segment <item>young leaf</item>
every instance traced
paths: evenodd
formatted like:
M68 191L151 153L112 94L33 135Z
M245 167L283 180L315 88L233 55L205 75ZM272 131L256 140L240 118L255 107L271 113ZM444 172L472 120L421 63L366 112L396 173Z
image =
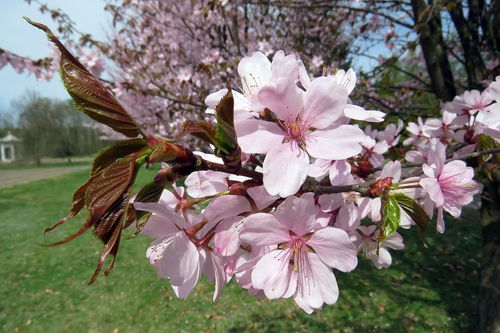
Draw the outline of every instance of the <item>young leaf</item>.
M234 100L231 89L228 89L228 92L226 94L216 106L216 118L217 120L215 137L216 139L216 147L221 150L223 154L229 154L237 148L238 144L237 145L236 132L234 126Z
M90 184L86 192L86 207L89 209L92 219L96 220L103 216L108 209L126 192L133 180L137 171L135 165L135 159L123 159L115 162L104 169L100 172L98 177Z
M414 200L408 196L402 193L395 193L394 197L401 209L403 209L416 224L418 228L420 238L425 246L428 246L424 236L428 226L430 219L424 209Z
M117 159L122 158L128 155L139 151L147 147L147 141L143 139L136 138L129 140L121 141L109 147L105 148L98 152L93 162L92 169L92 174L94 174L105 168L116 161Z
M401 217L400 208L396 200L393 195L388 195L386 200L383 200L383 205L381 209L382 211L382 216L381 237L380 242L386 239L391 235L396 232L399 226Z
M102 82L88 71L64 46L48 27L40 23L35 22L25 17L25 20L32 25L44 31L49 39L54 43L61 53L60 68L60 75L65 87L79 109L95 120L108 126L117 132L123 134L128 137L136 137L140 134L145 135L134 120L116 99L108 88L104 86Z
M176 141L185 136L190 134L204 141L213 145L216 145L215 138L215 131L214 126L206 122L198 121L186 120L182 126L182 131L176 135L174 141Z
M500 142L499 144L496 140L489 136L484 134L479 134L476 139L477 145L477 150L478 152L498 148L500 147ZM493 154L486 154L479 157L479 165L483 164L488 160L489 160L492 155ZM500 153L495 153L493 155L495 162L500 162Z

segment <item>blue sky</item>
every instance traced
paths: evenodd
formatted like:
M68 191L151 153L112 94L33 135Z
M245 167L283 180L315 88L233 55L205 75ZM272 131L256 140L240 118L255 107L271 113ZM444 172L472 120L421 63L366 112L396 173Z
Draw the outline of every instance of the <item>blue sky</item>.
M0 0L0 47L15 53L35 59L42 58L50 55L49 44L44 34L28 24L21 17L26 16L33 20L41 22L55 29L55 25L49 16L40 13L36 4L29 5L23 0ZM12 111L11 101L19 97L27 90L37 91L43 96L65 99L69 97L57 75L49 82L37 81L34 76L27 73L18 74L8 65L0 71L0 112ZM69 15L76 24L78 30L90 34L97 39L104 39L105 33L109 20L104 11L104 0L87 0L83 1L67 0L49 0L49 8L59 8Z

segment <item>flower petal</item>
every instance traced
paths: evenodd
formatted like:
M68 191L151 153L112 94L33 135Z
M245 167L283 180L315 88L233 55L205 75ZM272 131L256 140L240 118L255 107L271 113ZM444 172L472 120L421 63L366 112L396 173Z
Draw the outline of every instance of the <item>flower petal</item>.
M336 82L335 78L331 77L318 77L313 80L310 85L304 96L304 112L302 112L301 117L304 120L312 127L319 129L323 129L332 125L343 113L344 107L346 106L348 93L347 90Z
M240 240L256 246L263 246L277 244L284 242L289 241L290 237L287 227L284 225L271 214L265 213L257 213L249 216L245 219L243 228L240 233Z
M288 229L292 231L299 236L301 236L311 231L314 227L316 219L316 215L317 209L315 205L313 193L305 193L300 198L292 196L286 198L284 202L278 206L276 210L273 214L280 223Z
M360 153L362 149L361 143L364 141L365 135L362 130L357 127L350 125L343 125L336 128L323 130L316 130L307 135L307 139L306 143L307 147L307 151L312 157L333 160L343 160L356 155Z
M315 232L307 242L307 244L311 246L322 262L329 266L344 272L352 271L357 265L357 248L350 239L346 232L340 229L331 227L326 227Z
M365 121L370 122L380 122L384 121L385 113L380 111L370 110L366 110L359 106L351 104L347 104L344 110L344 115L349 118L357 120Z
M164 219L165 223L169 223L175 225L179 228L184 228L188 227L188 224L184 218L183 218L165 205L160 204L156 203L150 203L134 202L134 208L138 210L144 211L151 212ZM171 229L170 227L166 227L166 232L169 233Z
M291 81L283 79L278 79L274 87L270 86L265 87L260 90L258 96L259 102L264 106L268 108L276 114L281 119L287 122L294 122L303 108L303 93L296 85L295 81Z
M293 142L279 144L271 149L264 159L263 168L263 182L265 187L269 194L274 195L278 194L282 197L286 197L295 194L299 189L306 179L309 165L309 156Z
M239 144L243 152L251 154L254 153L266 153L273 147L281 143L285 137L285 133L281 130L277 124L261 120L253 119L247 119L235 123L235 128L237 135Z
M293 270L291 265L289 263L289 255L284 252L286 251L278 250L274 250L263 256L256 265L252 273L252 283L254 288L261 289L263 290L267 298L272 299L280 298L287 292Z

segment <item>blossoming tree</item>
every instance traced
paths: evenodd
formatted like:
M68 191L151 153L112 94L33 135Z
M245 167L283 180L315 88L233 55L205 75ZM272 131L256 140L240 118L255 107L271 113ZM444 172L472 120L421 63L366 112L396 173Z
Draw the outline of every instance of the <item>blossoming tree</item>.
M44 25L31 23L44 30L60 52L61 78L80 109L113 131L129 138L103 151L95 158L90 179L75 192L71 213L47 230L58 227L85 208L90 216L79 231L54 245L64 243L92 228L105 245L91 282L95 280L108 256L114 257L105 274L113 267L123 229L135 224L138 232L155 238L146 255L160 277L168 279L177 297L186 298L204 273L215 284L214 301L232 276L251 295L272 298L291 298L308 314L338 300L339 293L334 270L349 272L356 268L358 256L365 256L378 268L388 268L391 263L390 250L402 250L405 244L398 228L415 228L423 236L432 217L436 216L436 231L445 232L444 213L457 217L482 186L473 179L475 166L481 177L488 200L483 200L483 222L488 221L486 242L490 257L494 256L498 215L498 190L500 82L498 78L483 91L471 90L453 98L447 77L447 63L439 63L440 71L432 72L433 61L424 54L432 86L441 83L435 94L450 102L442 104L440 118L421 119L407 124L408 135L403 135L403 121L383 126L385 113L372 109L374 104L356 105L368 99L358 98L359 80L353 70L309 71L321 62L312 54L304 59L284 52L249 53L240 42L239 59L207 72L218 73L219 87L225 87L230 75L239 77L238 88L207 90L210 80L194 77L201 74L179 63L169 63L165 70L175 77L175 81L161 80L160 88L154 81L165 54L183 54L182 45L172 45L172 50L148 52L148 47L159 34L137 35L134 41L144 38L137 53L116 35L113 47L105 51L125 66L122 73L132 85L125 87L158 95L179 105L187 101L194 110L207 109L202 118L198 115L169 127L148 126L148 121L121 104L108 87L93 74L100 65L93 60L89 69L82 65ZM422 7L422 1L401 2L401 12L413 11L414 22L389 16L385 2L364 1L376 7L345 6L340 2L319 2L310 8L326 7L343 10L344 15L363 12L363 18L372 21L386 19L402 26L415 27L423 53L430 44L440 48L445 41L428 39L427 29L437 23L435 7ZM152 162L166 163L152 182L132 196L134 177L142 165ZM499 271L492 265L481 290L495 305L500 296L490 287ZM184 146L180 140L192 135L210 145L210 151L198 152ZM132 2L132 9L144 12L150 20L161 12L155 5ZM485 71L484 64L467 64L470 88L478 87L477 72ZM121 21L125 16L132 27L143 25L119 8L111 8ZM499 324L494 314L500 307L494 307L484 321L493 328ZM136 67L125 65L132 55L144 55L145 62L136 61ZM286 2L280 8L304 8L308 3ZM167 21L186 8L175 7L162 18ZM461 20L453 6L446 8L454 20ZM208 63L218 63L221 55L211 54ZM211 21L210 12L196 14ZM197 96L196 104L190 97L177 100L178 96ZM393 29L387 41L394 39L398 31ZM389 152L399 151L399 155L388 159ZM185 28L191 27L198 22L185 22ZM154 110L171 106L159 103ZM239 46L230 44L233 53ZM373 22L373 29L383 26ZM134 76L142 72L148 77Z
M437 209L437 232L445 232L444 211L456 216L481 188L473 179L474 171L462 160L480 156L480 165L487 168L498 158L500 82L496 80L483 94L468 92L443 107L443 119L440 124L433 119L409 126L412 135L403 143L411 146L406 157L413 165L394 161L384 164L383 153L398 142L400 129L390 125L383 131L369 130L364 132L351 121L382 122L385 114L355 105L348 97L356 85L356 75L352 70L311 78L302 62L293 55L278 51L270 61L260 52L244 57L238 65L243 92L224 89L207 96L207 101L217 101L207 112L213 112L214 123L188 120L174 137L166 138L146 133L104 85L87 70L62 44L45 25L29 22L43 30L61 52L61 77L74 101L83 112L129 138L101 152L94 161L91 178L75 192L70 214L48 229L58 227L86 207L90 216L78 232L53 245L64 243L91 229L106 244L90 282L95 280L108 255L114 259L104 272L109 273L118 252L122 230L135 222L137 231L155 238L147 251L147 256L160 277L168 279L177 297L186 298L204 273L215 285L214 302L232 277L252 295L273 299L293 297L298 306L308 313L322 308L323 304L334 304L340 295L333 270L348 272L356 268L358 254L366 256L379 268L388 267L392 261L388 249L400 250L405 246L397 228L417 228L423 235L431 217ZM164 166L152 182L132 196L131 190L137 170L147 162L163 162ZM195 135L211 145L215 154L194 152L176 142L186 135ZM183 186L179 188L175 181L187 176Z

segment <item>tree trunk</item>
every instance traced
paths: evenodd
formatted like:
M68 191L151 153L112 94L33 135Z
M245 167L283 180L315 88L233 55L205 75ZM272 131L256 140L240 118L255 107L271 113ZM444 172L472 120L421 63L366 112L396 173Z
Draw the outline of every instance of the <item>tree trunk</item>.
M479 29L479 7L475 1L470 1L471 6L469 9L469 19L466 21L462 4L458 1L455 1L448 5L448 12L449 12L460 40L463 51L464 63L467 74L468 89L481 89L486 69L480 50Z
M420 45L422 49L426 64L427 71L430 77L432 89L438 98L447 101L451 100L455 97L456 93L453 76L447 54L446 46L442 34L440 11L436 11L428 10L428 4L423 0L411 0L414 16L415 25L414 29L418 32Z
M478 319L476 331L483 333L496 333L500 332L500 170L498 169L493 174L493 180L485 184L482 201L481 214L482 236L483 240L482 245L482 254L479 290L477 303Z

